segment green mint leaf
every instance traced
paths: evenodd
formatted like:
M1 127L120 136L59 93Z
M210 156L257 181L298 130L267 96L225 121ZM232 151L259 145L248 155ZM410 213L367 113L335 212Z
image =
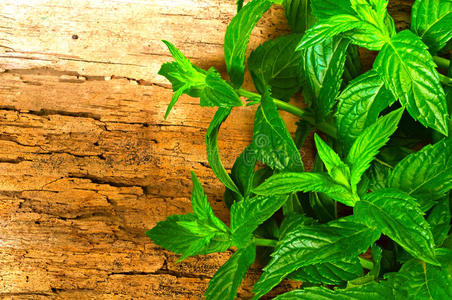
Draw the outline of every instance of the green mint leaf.
M234 90L227 82L223 80L218 72L212 67L208 72L205 79L206 87L202 90L200 98L200 102L201 106L213 106L224 107L239 106L243 106L243 103L238 95Z
M337 219L337 203L330 197L323 193L311 192L309 195L309 205L313 212L313 215L322 223L326 223L332 220ZM314 164L311 172L324 172L325 170L324 165L320 158L318 154L314 157Z
M342 284L350 280L360 277L364 275L362 266L357 258L350 260L343 260L335 262L312 265L301 268L289 275L288 278L295 280L317 284L324 284L335 285Z
M314 22L314 18L311 13L310 0L284 0L283 5L285 9L285 14L292 32L299 33L304 33Z
M189 256L226 251L231 245L231 240L230 233L221 231L205 221L199 220L195 214L189 214L185 215L174 215L170 216L164 221L159 222L155 227L145 233L152 239L152 241L156 244L175 253L182 254L181 260Z
M299 151L294 142L271 97L267 91L262 97L261 104L257 110L255 115L253 141L258 160L267 165L273 169L295 171L304 170L304 168Z
M408 111L412 117L420 122L425 126L430 127L447 136L448 131L447 124L448 114L444 91L441 85L438 73L435 68L436 66L431 56L427 50L427 46L415 35L408 29L397 34L386 44L378 55L374 63L374 68L384 81L386 86L390 88L402 104L406 106Z
M345 163L343 163L343 162L337 153L325 142L319 136L316 132L314 135L314 139L318 154L320 158L324 164L326 168L329 173L333 170L332 169Z
M352 187L357 185L360 181L363 174L369 168L371 163L382 147L386 144L390 137L396 130L403 113L403 107L380 118L373 124L366 128L358 137L353 144L348 154L346 161L351 167L351 183Z
M276 297L275 300L320 300L318 299L327 300L373 300L392 299L394 298L392 289L389 284L372 282L368 284L351 288L343 289L338 289L332 290L325 287L310 287L289 292Z
M446 239L451 228L451 218L449 197L446 196L438 201L438 203L433 207L428 216L427 221L429 223L436 245L441 245Z
M159 222L154 228L145 233L153 240L153 242L173 252L181 254L185 252L191 244L196 243L200 238L195 234L188 228L180 225L178 222L182 221L189 222L196 222L197 218L195 214L189 214L185 215L174 215L170 216L164 221ZM169 234L170 235L175 238L169 238Z
M337 153L316 134L314 135L315 142L320 159L322 160L331 178L336 182L346 187L350 187L350 169L341 159Z
M271 1L263 0L252 0L243 7L231 21L226 30L224 46L225 60L228 73L232 82L236 88L240 87L244 80L244 72L245 68L244 64L245 60L245 55L248 45L250 36L252 31L263 14L271 7L272 3Z
M404 264L398 273L390 273L390 278L394 279L394 291L397 291L397 299L407 299L432 300L452 299L452 279L446 268L443 268L430 265L418 260L412 259Z
M261 45L251 53L248 59L248 68L252 76L255 85L258 91L262 94L266 93L268 85L270 86L272 96L279 99L288 100L293 95L300 90L302 78L300 67L301 53L294 50L301 37L298 33L285 36L279 37L273 40L270 40Z
M261 224L272 216L275 212L281 208L286 201L288 197L287 195L276 195L272 196L256 196L252 198L248 198L234 203L231 208L231 226L233 245L239 247L243 247L249 240L252 234L257 228Z
M193 185L192 196L192 209L195 214L200 220L204 220L209 223L214 227L221 231L228 232L229 228L219 219L215 216L213 211L208 201L207 197L201 184L197 178L194 172L191 172Z
M262 184L252 190L253 192L259 195L266 195L285 194L302 191L305 192L319 192L324 193L337 201L349 206L353 206L356 200L348 189L342 185L335 183L326 173L310 173L306 172L300 173L292 173L284 173L273 175Z
M293 213L284 217L283 221L281 223L279 230L279 239L282 240L293 230L302 225L311 225L316 223L316 222L313 218L309 217L304 214L297 213Z
M342 75L344 71L344 67L346 56L346 52L349 45L348 40L337 37L336 38L328 39L313 47L303 50L302 68L306 78L306 83L303 90L306 103L312 106L317 118L320 120L326 117L330 112L335 103L335 99L339 91L342 81Z
M374 244L371 249L372 259L374 263L374 267L365 275L377 280L380 274L381 267L381 263L383 256L383 252L382 248Z
M254 176L254 172L255 166L257 162L256 150L253 144L249 144L242 153L236 160L231 171L232 178L241 192L244 197L248 197L251 191L253 184Z
M301 120L296 123L297 127L296 129L294 141L297 148L301 148L306 140L308 136L312 131L313 129L311 125L307 122Z
M367 170L366 175L368 179L369 183L368 189L372 190L377 190L382 189L387 187L387 180L391 171L392 171L390 168L379 163L373 163L371 167Z
M352 40L353 43L371 50L380 50L388 39L395 33L395 27L393 19L387 14L386 9L387 1L376 1L371 4L366 0L352 0L345 5L340 0L339 3L331 4L329 0L321 4L315 0L312 5L314 14L319 14L320 20L318 23L307 31L299 45L299 48L305 48L310 47L326 39L342 34L346 37ZM319 13L319 7L324 10Z
M361 222L369 225L382 232L396 242L412 255L429 263L437 265L438 261L435 257L434 250L435 246L433 236L428 223L423 217L423 213L419 207L415 199L403 192L395 189L383 189L365 195L361 200L357 202L354 208L354 213Z
M205 294L206 300L232 300L236 297L238 288L250 265L254 262L256 255L256 246L251 243L245 248L238 249L229 259L215 274L210 281L208 288Z
M219 108L213 118L210 124L206 134L206 139L207 157L212 170L217 177L227 188L240 195L241 194L238 188L225 169L221 161L218 145L218 134L221 125L226 119L229 115L231 110L230 108Z
M343 80L344 78L344 83L347 84L352 80L362 74L362 68L359 55L358 46L354 45L350 45L347 50L346 55L346 59L344 69Z
M406 192L418 200L424 212L434 205L434 201L444 196L452 187L452 139L448 138L440 141L433 145L426 146L419 151L407 156L395 166L388 179L388 186L402 190Z
M157 244L167 249L177 253L182 254L181 260L194 255L225 251L230 247L231 241L230 230L222 221L215 216L202 187L195 174L192 172L193 189L192 194L192 206L194 213L185 215L174 215L167 218L167 220L160 222L152 229L147 232L147 235Z
M323 193L313 192L309 194L309 203L316 217L320 222L324 223L332 220L337 218L337 205L335 201L330 197Z
M200 97L200 106L216 106L221 107L242 106L243 104L240 98L231 86L225 81L221 77L213 67L207 72L191 64L189 60L172 44L167 41L163 41L167 46L174 58L176 62L163 64L159 72L160 75L164 76L170 81L175 92L167 109L165 115L166 120L171 110L183 93L195 97Z
M243 6L244 0L236 0L237 9L237 13L238 12L241 10Z
M416 0L412 7L411 24L411 30L421 37L424 43L428 46L431 53L435 53L443 48L452 37L452 0Z
M366 0L350 0L351 5L353 10L354 10L361 20L371 24L375 28L372 33L378 35L380 35L380 39L384 41L392 32L386 32L386 21L388 0L374 0L370 1Z
M368 249L368 247L381 235L376 231L372 230L362 225L348 220L348 218L332 222L326 225L322 225L300 226L293 230L280 242L275 250L272 254L272 258L266 267L258 282L254 285L255 299L257 299L269 291L280 282L285 277L294 271L302 267L316 264L337 261L343 259L350 259L357 256Z
M393 20L386 10L388 2L387 0L378 0L374 1L362 0L350 0L351 6L355 12L357 17L364 23L363 26L345 34L345 36L351 39L353 43L371 50L380 50L390 37L395 34L395 25Z
M314 26L307 30L299 44L297 49L309 48L334 37L340 34L366 25L367 24L359 20L356 16L350 15L345 15L335 15L325 20L321 20Z
M167 108L164 118L166 119L174 106L177 102L180 96L187 91L190 87L188 84L185 84L174 93L171 99L170 103Z
M392 93L385 87L384 83L375 71L371 70L351 81L347 87L342 92L338 98L338 106L336 115L337 119L338 137L342 144L342 147L345 153L348 153L353 143L360 134L369 126L377 121L379 114L396 100Z
M284 216L290 215L296 213L302 213L303 211L302 204L301 206L300 200L297 194L291 194L288 199L284 204L282 207L282 211Z
M351 5L350 0L311 0L311 5L312 11L315 16L320 19L327 19L333 16L338 15L355 15L355 11L352 9Z

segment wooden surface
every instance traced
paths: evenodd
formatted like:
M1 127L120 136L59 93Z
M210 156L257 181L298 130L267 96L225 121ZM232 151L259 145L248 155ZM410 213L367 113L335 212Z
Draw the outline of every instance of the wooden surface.
M205 156L204 135L215 110L198 107L198 100L183 95L166 122L162 119L172 93L168 82L156 74L161 63L172 59L160 39L170 40L195 63L204 68L214 66L224 74L223 37L227 25L235 12L233 1L215 0L146 0L2 0L0 4L0 298L9 299L199 299L205 290L209 279L231 253L214 254L192 258L176 265L177 256L156 246L143 233L170 214L190 212L190 170L194 170L205 187L216 214L227 222L229 215L222 202L223 189L209 167ZM228 168L251 139L254 108L235 109L219 134L224 165ZM254 48L262 41L288 32L282 9L274 6L265 16L253 33L250 47ZM400 27L406 27L410 1L392 1L391 12ZM239 291L239 298L247 298L259 272L253 267ZM305 161L309 166L312 150L310 146L302 149ZM295 119L283 114L289 128L293 131ZM368 66L371 62L371 54L364 52L363 57ZM294 284L286 282L281 289Z

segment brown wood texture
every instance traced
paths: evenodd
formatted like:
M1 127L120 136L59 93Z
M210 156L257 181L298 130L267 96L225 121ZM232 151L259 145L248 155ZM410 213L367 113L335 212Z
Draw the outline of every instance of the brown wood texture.
M162 119L172 94L169 83L157 74L160 64L172 59L160 39L170 40L195 63L204 68L214 66L224 74L223 38L226 27L235 12L234 1L212 0L175 0L171 1L141 0L3 0L0 4L0 299L200 299L210 278L229 256L231 252L195 257L176 264L177 256L156 246L143 233L170 214L190 212L190 170L194 170L204 185L216 214L227 223L228 213L222 202L223 188L210 169L205 154L204 135L215 109L199 108L197 99L183 96L167 120ZM225 167L229 168L251 138L254 108L236 108L220 132L220 146ZM254 48L262 41L288 32L282 8L274 6L264 17L253 32L250 47ZM390 10L400 27L407 27L411 1L391 1ZM255 266L249 273L239 292L239 298L245 299L250 296L251 287L260 273ZM302 150L306 164L311 163L312 149L309 144ZM293 131L296 119L283 113L289 128ZM370 65L373 54L362 52L364 65ZM286 282L282 288L294 287L293 283Z

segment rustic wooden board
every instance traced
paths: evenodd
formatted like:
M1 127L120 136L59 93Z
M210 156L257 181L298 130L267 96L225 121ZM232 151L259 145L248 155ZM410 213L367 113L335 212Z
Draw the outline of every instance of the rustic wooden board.
M161 63L172 59L160 40L170 40L198 65L205 68L214 66L224 74L222 42L225 29L235 12L233 1L213 0L175 0L171 1L141 0L3 0L0 4L0 298L11 299L67 298L84 299L199 299L206 288L208 280L231 253L215 254L194 258L176 264L177 256L156 246L143 233L169 214L190 212L189 198L191 186L189 171L194 170L204 185L217 215L227 222L228 215L221 198L223 189L209 167L205 156L204 133L215 110L198 108L198 100L183 96L166 122L163 115L172 93L168 82L156 74ZM230 168L235 158L250 141L254 108L235 109L220 133L220 146L226 168ZM276 7L271 9L253 32L251 49L267 38L288 33L282 9ZM406 27L410 1L392 1L391 12L401 27ZM248 298L253 283L260 274L254 267L249 273L239 293L240 298ZM302 150L306 164L311 163L312 149L309 144ZM293 132L295 119L283 113L289 127ZM364 63L370 65L372 54L363 52ZM294 284L286 282L281 290Z

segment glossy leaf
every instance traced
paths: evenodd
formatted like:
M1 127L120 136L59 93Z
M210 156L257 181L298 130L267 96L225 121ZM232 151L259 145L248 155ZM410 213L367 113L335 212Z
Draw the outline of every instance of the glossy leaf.
M347 15L354 15L355 13L351 6L350 0L311 0L311 4L312 12L317 18L322 19L327 19L333 16L338 15L346 14Z
M304 214L294 213L284 217L283 221L281 222L279 235L279 239L282 240L293 230L300 226L307 225L311 225L317 223L314 219L307 216Z
M263 195L286 194L296 192L319 192L324 193L330 197L349 206L353 206L356 200L347 188L342 185L335 183L326 173L312 173L314 172L292 173L288 172L274 175L272 176L259 186L253 189L253 192L259 195Z
M452 278L445 268L438 267L430 265L418 260L412 259L404 264L400 270L400 271L393 275L395 279L394 290L397 291L396 300L410 299L429 300L435 300L452 299Z
M272 254L272 258L264 269L264 272L254 287L255 297L256 299L268 292L290 273L302 267L316 264L337 261L341 259L350 259L367 250L370 245L379 237L379 233L364 226L344 219L324 225L301 226L294 230L282 240Z
M241 194L239 190L225 169L221 161L218 145L218 134L221 125L226 119L229 115L231 110L230 108L219 108L213 118L210 124L206 134L206 139L207 157L212 170L219 180L228 188L237 194Z
M255 85L258 91L262 94L266 93L268 85L271 87L271 92L273 97L280 99L288 100L294 94L300 90L302 78L300 71L301 52L294 50L301 37L298 33L285 36L279 37L273 40L270 40L261 45L254 51L250 55L248 62L248 68L252 76Z
M343 164L342 160L336 152L321 138L319 136L316 132L314 135L314 139L318 154L321 160L324 164L329 173L333 168Z
M231 171L231 176L234 181L244 197L248 197L250 193L253 184L254 176L254 171L257 160L256 151L253 144L249 144L242 153L236 160Z
M156 244L173 252L183 255L181 260L189 256L226 251L231 245L231 238L229 233L221 231L217 228L206 222L198 219L194 214L188 214L186 215L174 215L170 216L164 221L159 222L155 227L145 233L152 239L152 241Z
M434 53L443 48L452 37L452 0L417 0L413 5L411 19L411 30L415 32L423 40L425 44L429 46L429 50Z
M193 185L192 194L192 200L191 198L193 212L194 212L198 219L203 220L209 223L214 227L218 228L221 231L228 232L229 230L227 226L219 219L215 215L208 201L208 199L201 184L197 178L194 172L191 172Z
M315 215L319 220L320 222L324 223L332 220L337 218L337 204L335 200L323 193L313 192L309 194L309 204Z
M380 149L386 144L390 137L395 131L403 113L403 108L392 112L378 119L377 122L369 126L359 135L353 144L349 152L346 160L349 165L351 165L351 184L353 186L359 183L363 174L370 166L370 164L374 159Z
M343 78L344 82L343 86L362 74L362 68L359 55L358 46L354 45L350 45L347 50L346 55L346 60L345 62Z
M314 18L311 14L310 0L284 0L283 5L285 9L285 14L292 32L299 33L304 33L314 22Z
M325 142L316 134L314 134L314 138L316 147L320 158L324 164L329 174L336 167L340 166L344 164L343 162L337 153Z
M377 190L382 189L387 187L387 180L391 171L393 171L388 167L383 165L377 162L373 163L366 173L367 176L369 180L369 189L374 191Z
M253 232L257 229L257 227L272 216L275 212L281 208L286 201L288 197L287 195L276 195L274 196L257 196L234 203L231 208L231 226L233 245L241 247L249 241Z
M304 168L299 151L294 142L272 99L267 92L262 96L261 104L255 114L253 142L255 147L258 160L267 165L273 169L293 171L305 169Z
M331 178L338 183L348 187L350 186L350 169L341 159L337 153L316 134L315 134L314 138L319 157L320 157L324 164Z
M290 274L288 278L305 282L313 283L318 284L323 284L336 285L345 283L346 281L354 279L358 277L363 276L363 269L358 259L356 258L351 260L344 260L335 262L312 265L301 268Z
M335 15L325 20L321 20L308 30L307 30L299 44L297 49L309 48L317 45L340 34L366 25L365 23L361 21L356 17L352 15Z
M449 197L446 196L438 201L438 203L433 207L428 216L427 220L430 226L436 245L441 245L446 239L451 228L451 222L450 203Z
M390 88L402 104L406 106L408 111L412 117L420 122L425 126L430 127L446 135L448 134L447 122L448 114L444 91L441 85L438 73L435 68L436 66L427 50L427 46L415 35L410 31L406 30L397 34L386 44L378 55L374 63L374 68L384 81L386 86Z
M331 290L325 287L310 287L289 292L276 297L275 300L320 300L318 299L327 300L373 300L392 299L394 298L392 289L390 285L381 283L379 284L374 282L368 284L351 288Z
M206 85L204 89L202 90L200 98L200 106L214 106L223 107L240 106L244 106L238 95L231 86L222 79L220 75L215 69L211 68L208 72L205 79Z
M395 166L388 179L388 186L402 190L419 200L422 208L425 211L434 205L433 201L442 197L452 188L452 139L448 138L440 141L433 145L426 146L419 151L407 156Z
M244 0L236 0L237 9L237 13L238 12L241 10L243 6Z
M312 215L322 223L326 223L335 219L337 219L337 204L335 200L323 193L312 192L308 194L309 200L309 204L308 211L312 210ZM320 158L318 153L314 159L314 164L311 172L324 172L325 170L324 165Z
M335 99L340 89L346 56L346 53L349 43L346 39L338 38L329 39L313 47L303 50L302 68L306 78L306 82L303 91L305 97L305 101L310 104L315 112L318 119L322 119L328 115L335 103Z
M244 81L245 59L245 55L248 45L250 36L252 31L263 14L271 7L272 3L271 1L263 0L252 0L243 7L231 21L226 30L224 46L225 57L225 61L228 73L235 87L240 87Z
M256 255L256 249L255 245L251 243L247 247L237 250L229 259L215 274L209 282L209 286L204 296L205 296L206 300L232 300L236 297L238 288L250 265L254 262Z
M415 199L403 192L395 189L383 189L368 194L355 204L354 213L361 222L379 230L396 242L412 255L417 258L422 259L432 264L438 264L434 252L435 246L432 233L428 223L423 217L423 213L419 207Z
M331 4L330 12L326 13L327 9L324 9L320 15L321 17L319 22L307 32L300 44L300 47L310 47L324 40L343 33L345 37L351 39L353 43L371 50L380 50L388 39L395 33L395 27L392 18L387 14L386 9L387 1L377 1L371 4L365 0L351 0L345 5L339 1L339 3ZM319 12L314 6L330 5L330 1L324 4L313 3L313 8L314 14ZM337 8L338 4L342 7Z
M380 50L387 41L395 32L395 26L393 21L386 10L388 0L378 0L374 1L360 0L350 0L351 6L355 12L359 20L363 22L363 25L348 33L345 36L351 39L353 43L371 50Z
M223 80L216 70L212 68L207 72L191 64L189 60L174 45L167 41L163 41L167 46L174 58L176 62L163 64L159 72L160 75L164 76L172 83L172 87L175 92L167 109L165 115L165 119L182 94L186 94L195 97L200 97L200 106L216 106L221 107L242 106L243 104L238 95L227 82Z
M343 149L347 153L358 136L369 126L376 122L380 113L396 100L392 93L386 88L383 82L375 71L371 70L351 81L338 98L338 106L336 115L337 119L338 136L341 142Z

